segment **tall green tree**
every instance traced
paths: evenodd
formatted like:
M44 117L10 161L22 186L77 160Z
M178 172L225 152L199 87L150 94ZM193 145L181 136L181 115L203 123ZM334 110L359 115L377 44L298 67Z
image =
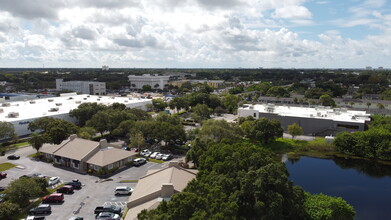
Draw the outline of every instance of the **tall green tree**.
M84 126L87 121L90 120L93 115L100 111L106 110L108 107L102 104L92 103L83 103L79 105L78 108L71 110L69 114L72 117L76 118L78 122L78 125L83 126ZM114 104L114 108L116 107Z
M30 138L28 142L29 142L34 149L38 152L45 142L46 140L44 136L36 132L33 132L30 136Z
M304 205L305 210L308 215L308 219L315 220L333 220L337 219L346 220L353 220L356 213L353 207L340 197L335 197L327 196L323 194L312 194L306 193L306 199Z
M133 148L137 148L140 153L142 149L145 145L145 139L142 134L141 132L137 132L133 134L130 139L130 146Z
M209 119L212 112L212 110L205 104L198 104L190 110L193 112L192 117L196 120L200 122L203 120Z
M267 144L273 141L277 138L283 136L283 129L279 121L275 119L271 119L271 120L264 118L260 118L256 120L255 119L253 126L253 128L246 129L246 136L252 140L255 141L260 142L264 144Z
M0 219L12 219L15 215L16 213L20 213L20 209L19 205L8 201L7 201L0 203Z
M36 198L46 192L46 188L44 192L43 190L39 183L33 178L20 178L11 182L6 189L4 193L6 194L6 198L11 202L17 204L21 207L25 207L29 204L29 200L33 198Z
M78 137L85 139L90 139L90 140L96 135L97 131L97 130L92 127L85 127L87 126L80 128L78 133Z
M320 104L324 106L328 106L335 107L336 105L335 101L333 99L330 95L326 94L325 94L321 96L320 96L319 100Z
M294 123L293 124L288 126L288 132L292 137L293 140L295 137L303 134L303 130L298 124Z
M229 94L228 94L223 97L223 101L222 101L226 110L230 113L234 113L237 110L239 101L239 97L235 95Z
M45 117L43 118L37 119L29 124L29 129L32 131L43 131L43 137L45 141L45 143L50 143L59 144L64 140L68 138L70 134L76 134L78 131L79 127L70 122L60 119L53 118L49 117Z
M0 140L10 138L15 138L16 136L15 130L13 125L11 123L3 121L0 121Z
M156 112L157 111L164 111L165 109L168 105L164 100L159 98L160 99L154 99L152 100L152 104Z

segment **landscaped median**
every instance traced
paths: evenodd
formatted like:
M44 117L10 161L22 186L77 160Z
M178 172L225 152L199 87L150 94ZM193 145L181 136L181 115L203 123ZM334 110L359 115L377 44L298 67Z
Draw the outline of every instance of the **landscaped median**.
M0 171L5 171L14 167L16 167L16 165L11 163L1 163L0 166Z

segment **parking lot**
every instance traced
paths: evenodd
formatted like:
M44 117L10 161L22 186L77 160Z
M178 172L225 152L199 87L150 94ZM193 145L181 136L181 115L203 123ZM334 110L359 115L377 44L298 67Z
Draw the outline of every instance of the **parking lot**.
M46 219L50 220L63 219L65 220L74 215L82 216L85 219L95 219L94 211L95 207L110 204L125 207L128 200L129 196L115 196L114 191L117 186L129 186L133 188L136 187L137 183L120 183L121 180L137 180L141 177L144 176L149 169L159 169L167 166L167 163L159 164L150 162L139 167L131 167L111 177L107 182L97 177L89 175L84 175L58 168L55 167L50 164L38 161L35 161L28 157L22 156L19 160L11 161L6 161L17 165L19 166L6 171L8 177L0 181L0 186L6 187L11 181L16 179L23 175L35 173L40 173L46 176L59 176L61 181L64 182L70 181L73 179L79 179L83 185L81 190L77 190L71 195L64 194L64 204L52 204L52 214L47 216ZM0 161L1 163L5 162L3 156Z

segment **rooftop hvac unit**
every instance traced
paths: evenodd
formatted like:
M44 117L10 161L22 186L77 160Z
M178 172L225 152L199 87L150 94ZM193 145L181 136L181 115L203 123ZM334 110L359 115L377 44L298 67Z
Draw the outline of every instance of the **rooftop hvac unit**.
M10 103L3 103L2 106L5 107L9 107L10 105Z
M100 99L97 99L97 101L100 101Z
M83 100L87 100L87 98L83 98Z
M30 104L35 104L37 102L33 101L30 101Z
M50 112L55 112L59 110L59 108L57 107L52 107L54 108L50 108L49 111Z
M10 112L9 114L8 112L8 117L11 118L16 118L20 115L19 114L18 112Z
M0 108L0 113L3 113L4 111L4 109L2 108Z
M75 101L76 104L80 104L82 102L80 101Z
M53 102L55 100L51 99L48 99L48 102Z
M62 106L62 103L57 103L54 105L58 106Z
M321 117L321 112L317 112L317 116L320 117Z

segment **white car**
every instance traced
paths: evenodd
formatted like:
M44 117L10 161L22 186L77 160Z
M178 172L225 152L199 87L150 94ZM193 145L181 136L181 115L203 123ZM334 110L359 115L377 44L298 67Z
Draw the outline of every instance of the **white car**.
M120 220L120 216L117 214L116 214L109 212L102 212L95 218L98 219L105 219L116 220Z
M117 187L116 187L115 191L115 195L128 195L132 194L133 190L131 187L125 186L119 186Z
M137 158L133 160L133 165L136 166L141 166L141 165L146 163L148 161L144 158Z
M143 156L144 156L148 157L152 152L147 149L146 149L142 151L141 151L140 155Z
M170 154L165 154L162 156L162 160L166 161L172 159L172 155Z
M60 178L58 177L51 177L48 182L49 185L54 185L58 183L59 181L60 183Z
M148 157L152 158L156 158L157 155L161 153L159 152L154 152Z
M158 153L155 157L155 159L160 160L162 159L163 155L164 154Z

